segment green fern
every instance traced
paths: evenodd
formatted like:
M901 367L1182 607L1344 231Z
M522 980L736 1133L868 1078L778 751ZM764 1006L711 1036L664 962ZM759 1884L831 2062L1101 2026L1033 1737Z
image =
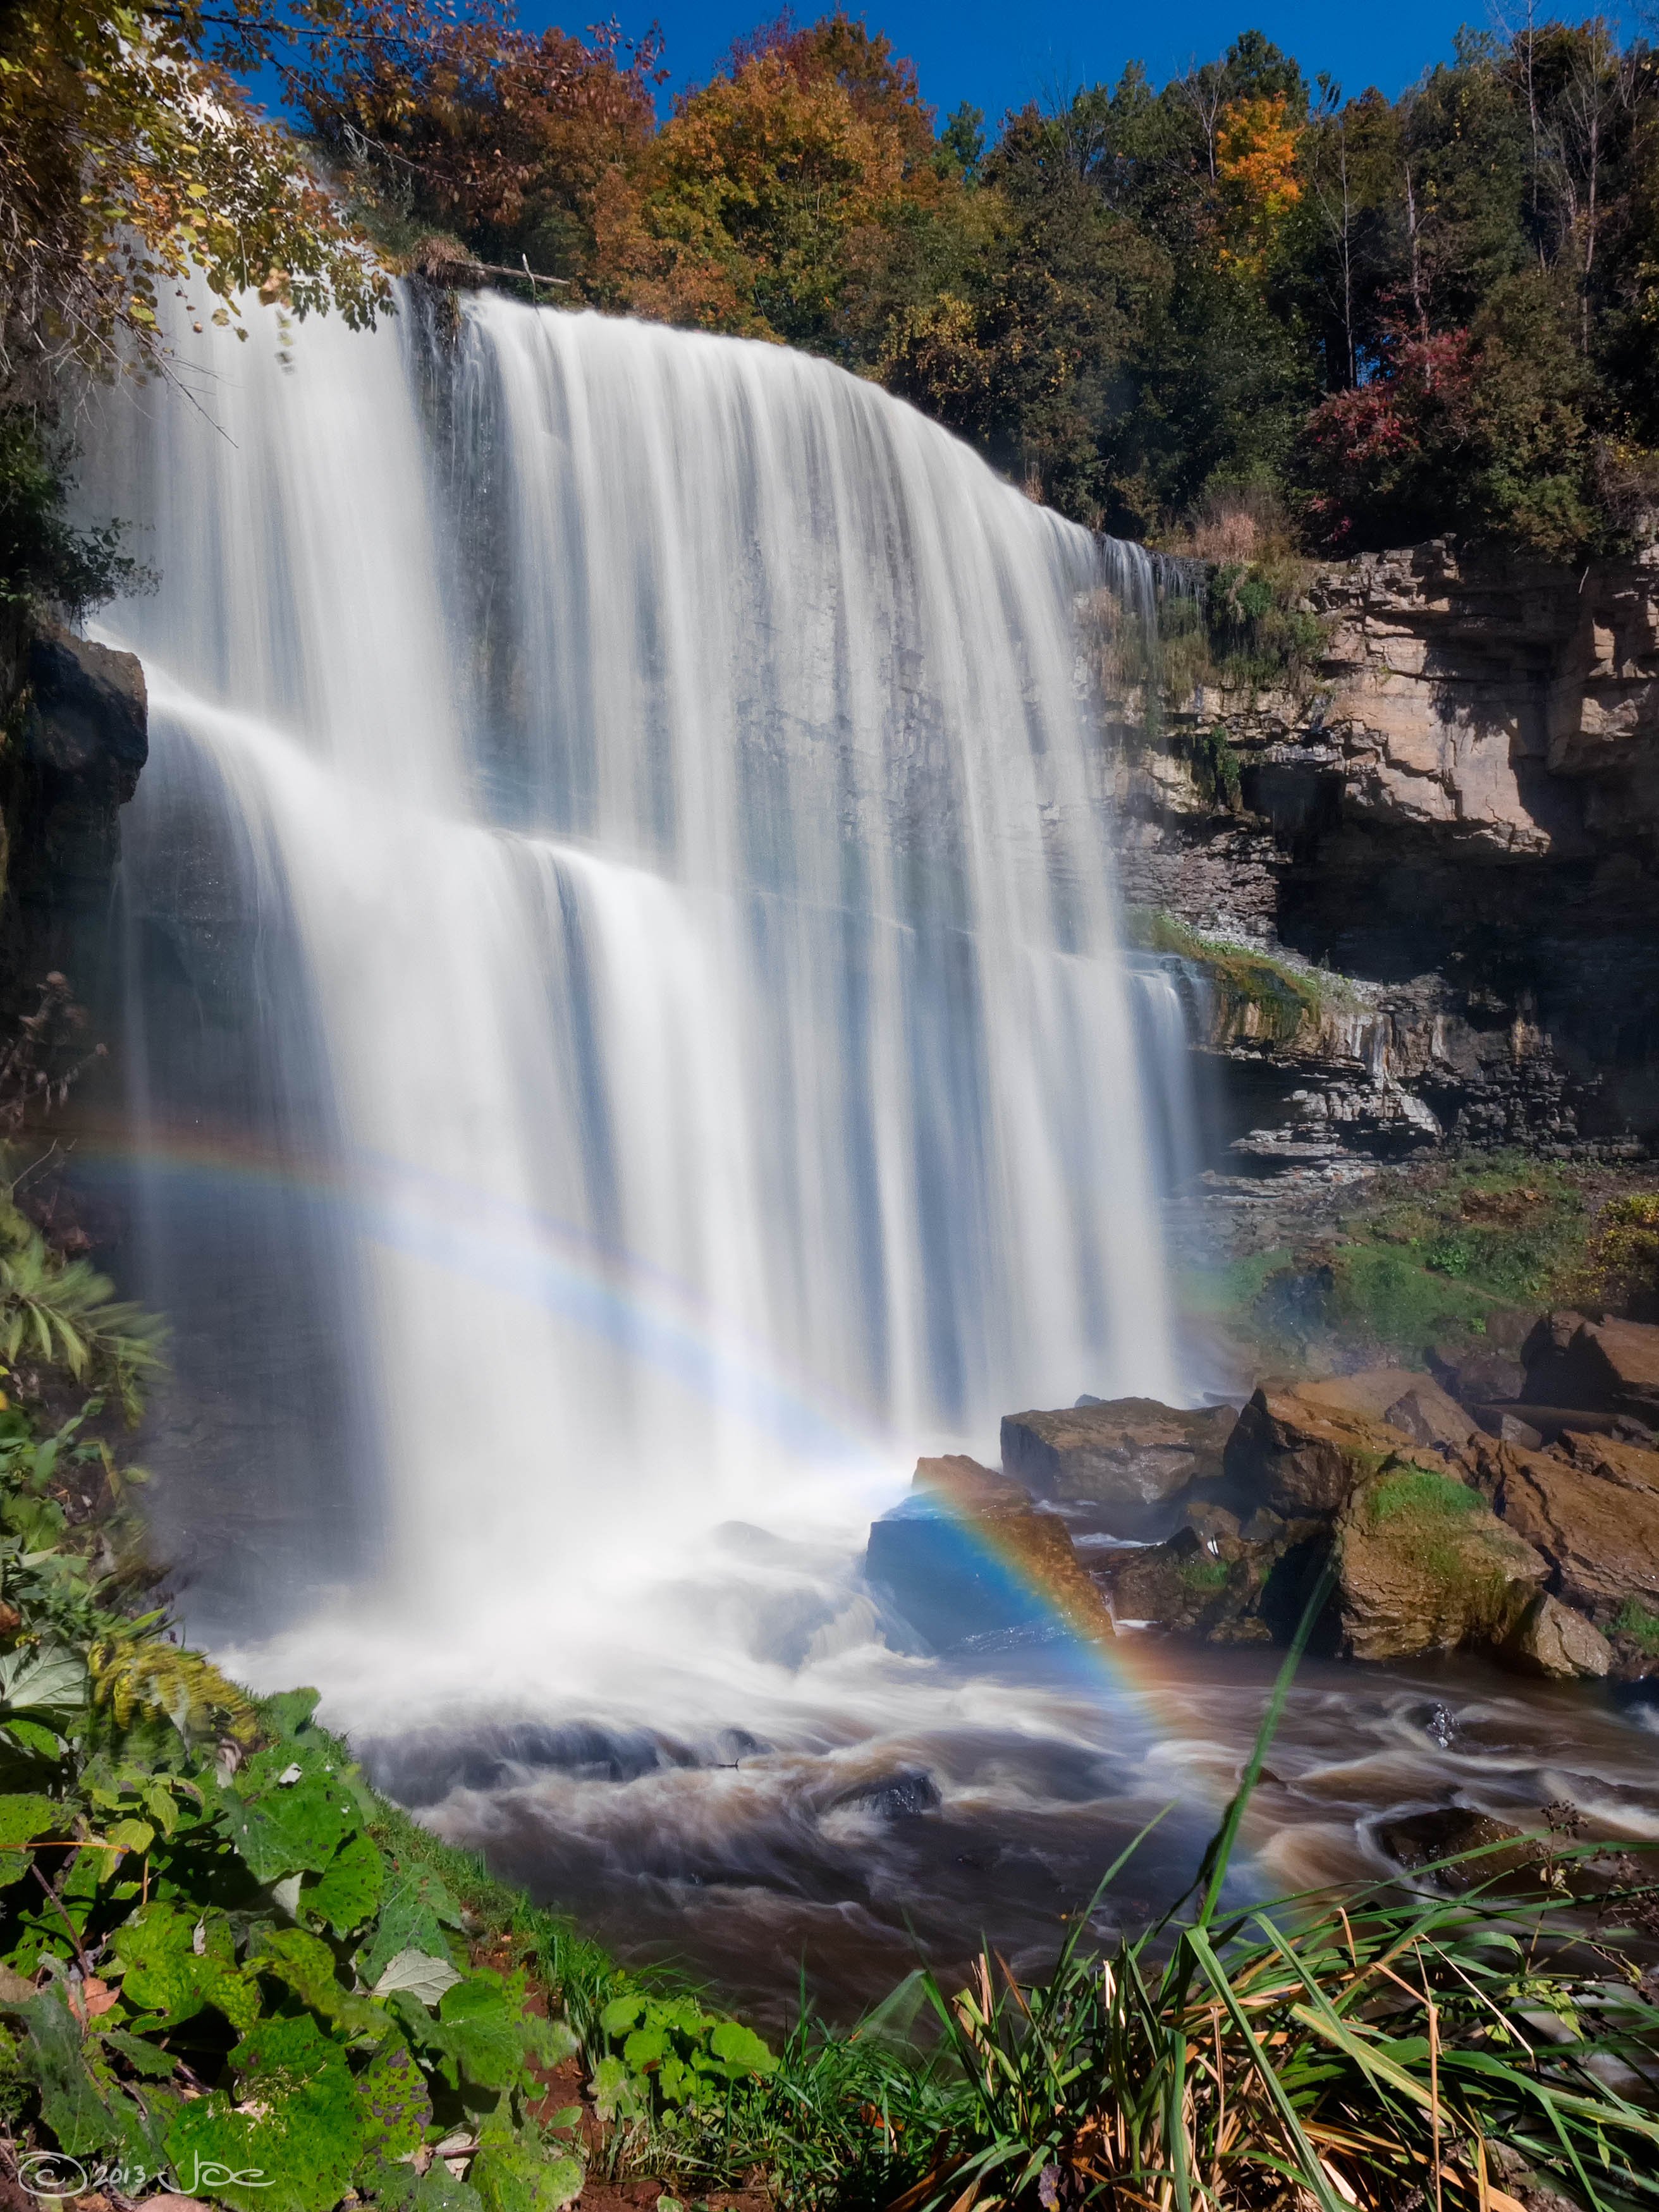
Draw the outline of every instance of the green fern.
M246 1750L256 1747L263 1735L259 1716L250 1698L203 1655L158 1641L118 1638L94 1644L88 1653L94 1705L107 1711L119 1730L129 1729L137 1717L166 1718L186 1742L227 1737Z
M161 1364L166 1325L133 1304L116 1299L112 1284L84 1261L59 1261L33 1232L11 1251L0 1251L0 1357L9 1364L26 1356L64 1367L77 1382L95 1371L107 1376L118 1390L130 1418L140 1409L143 1379Z

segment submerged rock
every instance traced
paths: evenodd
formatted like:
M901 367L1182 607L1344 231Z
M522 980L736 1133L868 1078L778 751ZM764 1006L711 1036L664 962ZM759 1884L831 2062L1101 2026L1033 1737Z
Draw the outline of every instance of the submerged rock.
M1086 1639L1112 1635L1110 1609L1076 1555L1066 1524L1054 1514L1039 1510L1022 1486L962 1455L919 1461L911 1497L872 1527L866 1558L866 1577L909 1626L937 1650L945 1650L990 1632L1060 1626Z
M1341 1640L1345 1650L1363 1660L1384 1661L1501 1641L1512 1632L1547 1577L1547 1562L1491 1510L1477 1491L1450 1475L1410 1464L1389 1467L1358 1487L1337 1521L1334 1540Z
M925 1770L913 1769L858 1785L836 1796L828 1810L857 1809L887 1821L915 1817L939 1808L942 1802L941 1794L932 1776Z
M1508 1823L1468 1808L1449 1807L1386 1822L1376 1832L1383 1848L1406 1869L1432 1869L1441 1885L1460 1893L1502 1880L1511 1885L1516 1875L1530 1875L1544 1855L1540 1844ZM1480 1852L1480 1856L1461 1859L1467 1852ZM1461 1860L1460 1864L1444 1865L1447 1860Z
M1097 1507L1106 1532L1131 1540L1169 1534L1179 1521L1179 1501L1195 1482L1220 1477L1226 1443L1238 1416L1230 1405L1182 1412L1146 1399L1129 1398L1051 1411L1030 1411L1005 1418L1000 1426L1003 1469L1044 1499Z

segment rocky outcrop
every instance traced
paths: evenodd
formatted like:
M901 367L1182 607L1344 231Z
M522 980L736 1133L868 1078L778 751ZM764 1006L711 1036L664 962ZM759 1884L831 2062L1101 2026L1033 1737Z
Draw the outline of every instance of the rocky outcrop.
M1337 1518L1334 1534L1342 1647L1356 1658L1380 1660L1479 1645L1506 1646L1549 1574L1546 1560L1487 1507L1477 1492L1451 1475L1410 1465L1390 1466L1357 1488Z
M119 853L119 811L132 797L148 752L146 685L139 660L56 629L30 629L14 620L0 646L0 1018L14 1016L32 1000L46 974L68 973L82 998L94 998L106 939L109 896Z
M1491 1487L1494 1504L1505 1522L1549 1562L1551 1590L1601 1626L1611 1625L1630 1603L1659 1612L1659 1490L1607 1478L1600 1467L1500 1444L1495 1447L1496 1478Z
M1241 1494L1284 1517L1331 1516L1341 1510L1359 1482L1376 1474L1389 1458L1415 1445L1459 1446L1475 1433L1474 1422L1429 1376L1384 1368L1324 1381L1262 1384L1251 1397L1229 1440L1224 1471Z
M1221 1477L1225 1447L1237 1415L1229 1405L1180 1412L1142 1398L1084 1402L1071 1409L1028 1412L1006 1417L1001 1422L1001 1461L1004 1472L1040 1498L1095 1507L1097 1524L1108 1534L1128 1539L1148 1539L1170 1534L1180 1520L1182 1501L1195 1484Z
M1526 1400L1540 1405L1623 1415L1648 1426L1659 1426L1659 1328L1611 1318L1596 1323L1573 1311L1551 1313L1540 1319L1522 1346Z
M1318 568L1304 603L1327 627L1315 678L1297 694L1200 692L1155 746L1126 749L1118 779L1126 897L1205 930L1328 967L1352 981L1346 1023L1306 1023L1294 1039L1251 1037L1236 1018L1209 1041L1221 1059L1284 1066L1285 1085L1268 1128L1303 1125L1295 1141L1364 1152L1379 1141L1354 1096L1402 1086L1450 1139L1557 1147L1659 1135L1659 550L1571 572L1491 550L1468 554L1440 542ZM1290 1105L1291 1091L1330 1096L1344 1110L1335 1117ZM1219 729L1236 769L1226 780L1206 772Z
M944 1650L986 1635L1061 1627L1088 1639L1111 1637L1112 1617L1101 1593L1079 1560L1065 1523L1054 1514L1037 1510L1025 1489L963 1455L920 1460L909 1498L872 1527L865 1563L866 1577L904 1621L934 1650Z
M1515 1671L1555 1680L1602 1677L1609 1673L1613 1664L1613 1652L1608 1642L1583 1615L1547 1592L1537 1595L1504 1638L1500 1656Z

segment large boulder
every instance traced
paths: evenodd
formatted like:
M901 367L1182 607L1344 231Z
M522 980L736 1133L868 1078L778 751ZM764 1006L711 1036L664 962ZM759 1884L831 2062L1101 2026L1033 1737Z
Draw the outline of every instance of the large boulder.
M1497 1649L1500 1662L1518 1672L1555 1680L1606 1677L1614 1666L1614 1654L1606 1638L1583 1615L1548 1593L1540 1593L1533 1601Z
M1605 1627L1631 1605L1659 1613L1659 1490L1634 1486L1610 1473L1611 1462L1590 1456L1607 1439L1577 1437L1573 1460L1500 1444L1493 1448L1492 1504L1507 1525L1548 1561L1553 1592Z
M919 1461L911 1497L872 1527L866 1559L866 1577L932 1647L943 1651L984 1634L1060 1626L1087 1639L1110 1636L1114 1630L1104 1598L1077 1558L1066 1525L1056 1515L1038 1510L1021 1486L963 1456Z
M1030 1411L1006 1417L1000 1425L1003 1470L1046 1500L1097 1507L1102 1525L1113 1535L1144 1540L1170 1534L1180 1519L1179 1501L1194 1482L1220 1477L1226 1443L1238 1415L1226 1404L1184 1412L1147 1399L1128 1398L1052 1411Z
M1337 1519L1334 1537L1341 1642L1352 1656L1376 1662L1503 1641L1513 1630L1550 1574L1546 1560L1491 1510L1478 1491L1449 1474L1407 1462L1393 1462L1357 1486Z
M1595 1322L1572 1310L1549 1313L1540 1320L1522 1349L1527 1373L1527 1399L1541 1406L1621 1413L1650 1426L1659 1426L1659 1326L1619 1320Z
M1431 1376L1405 1370L1383 1368L1315 1382L1266 1382L1252 1395L1229 1439L1224 1461L1226 1475L1244 1497L1287 1517L1328 1516L1341 1510L1358 1484L1377 1473L1391 1455L1417 1447L1455 1452L1477 1434L1475 1424Z

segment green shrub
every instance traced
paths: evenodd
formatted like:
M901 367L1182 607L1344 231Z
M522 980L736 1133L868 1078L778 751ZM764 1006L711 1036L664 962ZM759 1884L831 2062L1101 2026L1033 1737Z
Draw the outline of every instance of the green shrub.
M44 427L36 411L20 406L0 407L0 605L20 608L44 606L76 623L114 595L148 587L148 572L122 550L123 528L114 523L90 531L76 530L67 520L67 454L64 443Z
M1659 1615L1634 1600L1627 1600L1621 1607L1613 1622L1614 1630L1632 1638L1643 1650L1653 1656L1659 1656Z

